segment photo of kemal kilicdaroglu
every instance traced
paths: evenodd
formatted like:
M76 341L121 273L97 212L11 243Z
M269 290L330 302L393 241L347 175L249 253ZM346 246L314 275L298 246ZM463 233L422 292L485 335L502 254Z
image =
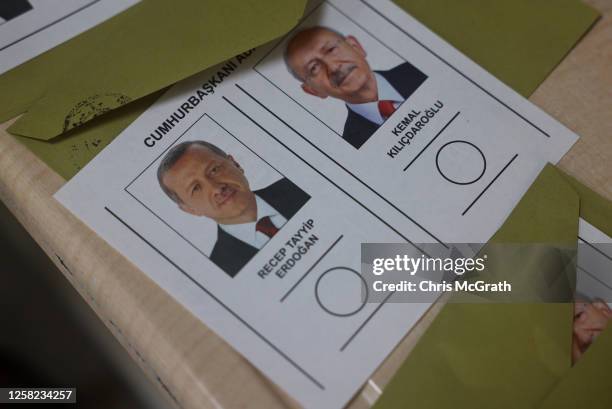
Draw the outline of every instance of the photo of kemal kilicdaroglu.
M342 134L343 138L358 150L416 89L427 79L426 75L408 62L404 62L388 70L378 71L372 69L367 58L367 53L358 38L352 35L346 35L329 27L321 26L314 26L301 29L291 36L286 43L284 58L288 70L301 84L302 90L307 94L324 99L330 97L343 101L346 106L348 113Z
M242 167L234 157L214 144L201 140L194 140L180 143L171 148L162 159L157 169L157 179L162 190L182 211L194 216L209 218L217 224L217 239L208 258L230 276L234 277L259 250L263 248L311 197L289 180L283 177L263 188L253 191Z

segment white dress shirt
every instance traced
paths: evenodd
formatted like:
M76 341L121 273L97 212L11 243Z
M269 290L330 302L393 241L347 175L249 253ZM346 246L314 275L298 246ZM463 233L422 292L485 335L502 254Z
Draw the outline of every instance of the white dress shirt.
M238 239L258 249L260 249L271 239L266 235L256 230L256 225L257 221L266 216L270 217L272 224L279 229L287 222L287 219L269 204L257 195L255 195L257 210L257 214L256 221L252 222L239 224L219 225L224 231Z
M399 93L383 76L376 72L374 73L376 80L379 100L388 100L393 101L394 106L396 109L404 102L404 98ZM348 108L368 120L378 125L382 125L385 120L380 113L378 106L378 101L359 104L347 104Z

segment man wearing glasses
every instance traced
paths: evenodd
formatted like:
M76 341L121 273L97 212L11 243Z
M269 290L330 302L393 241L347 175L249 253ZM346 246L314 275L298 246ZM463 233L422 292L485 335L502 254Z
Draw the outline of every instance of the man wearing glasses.
M327 27L315 26L300 31L291 37L285 49L285 62L292 75L300 81L304 92L322 98L333 97L345 102L348 112L342 137L358 150L369 138L428 77L412 65L406 62L386 71L372 71L366 57L366 52L358 40L352 35L345 36Z

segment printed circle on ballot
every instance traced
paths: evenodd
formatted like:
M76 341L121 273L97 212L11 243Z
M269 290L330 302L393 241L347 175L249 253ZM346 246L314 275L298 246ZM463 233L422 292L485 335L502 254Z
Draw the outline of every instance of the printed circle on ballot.
M444 179L454 184L463 185L468 185L477 182L484 175L486 168L486 159L482 151L474 144L470 142L462 140L456 140L444 144L438 151L436 155L436 165L437 169Z
M334 267L327 270L319 276L315 285L315 295L317 302L323 310L332 315L339 317L348 317L357 314L365 306L367 299L367 284L361 275L356 271L347 267ZM366 296L362 298L364 290Z

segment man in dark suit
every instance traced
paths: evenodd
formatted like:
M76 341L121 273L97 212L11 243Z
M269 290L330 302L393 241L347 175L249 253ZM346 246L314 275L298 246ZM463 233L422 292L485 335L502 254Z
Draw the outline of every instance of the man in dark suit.
M333 97L345 102L348 112L342 137L358 150L372 135L419 86L426 80L427 76L407 61L387 71L373 71L369 66L364 48L354 36L345 36L327 27L315 26L298 32L288 41L284 56L286 65L291 73L302 82L303 92L322 98Z
M205 216L217 222L217 239L209 258L229 275L233 278L248 262L283 226L311 198L288 179L283 178L260 190L252 191L242 168L233 158L215 145L202 141L188 141L175 146L164 156L157 170L157 176L161 188L182 210L196 216Z

